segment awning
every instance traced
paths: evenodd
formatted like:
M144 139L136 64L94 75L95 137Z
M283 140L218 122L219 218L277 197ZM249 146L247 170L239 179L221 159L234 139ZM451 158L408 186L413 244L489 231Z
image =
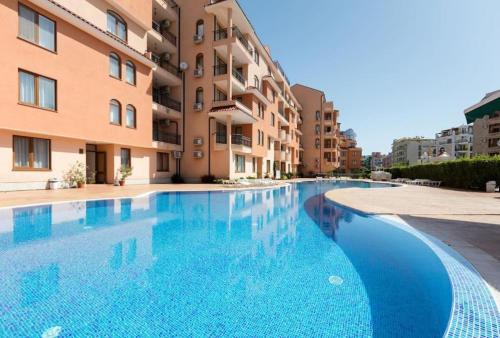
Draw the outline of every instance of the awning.
M464 112L468 123L473 123L477 119L482 118L485 116L494 116L495 112L500 111L500 90L493 92L489 93L478 103L468 108Z

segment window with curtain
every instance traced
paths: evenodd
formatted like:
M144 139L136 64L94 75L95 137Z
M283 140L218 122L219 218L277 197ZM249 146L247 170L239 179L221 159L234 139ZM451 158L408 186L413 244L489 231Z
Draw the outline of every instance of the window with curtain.
M13 136L14 169L39 170L50 170L50 140L37 138L18 136Z
M121 148L121 166L131 167L131 150L127 148Z
M204 99L203 98L203 88L199 87L198 89L197 87L196 94L196 103L203 103Z
M122 40L127 41L127 27L126 23L119 15L114 12L108 10L107 15L107 31L116 36Z
M110 124L121 125L121 106L119 102L115 100L111 100L109 106L110 120Z
M135 66L131 61L127 61L126 64L126 79L127 83L134 85L136 84L136 70Z
M136 111L135 107L131 105L127 105L126 110L126 126L130 128L136 128Z
M18 33L19 37L23 39L38 45L48 50L55 51L56 47L56 27L55 22L23 5L19 5L19 10L18 14L19 20L19 29Z
M254 84L255 88L259 89L260 91L260 82L258 77L256 76L254 76Z
M235 154L234 157L235 172L240 173L244 173L245 171L245 156Z
M168 172L169 170L169 154L167 153L158 152L157 155L157 171L160 172Z
M109 74L113 77L120 79L121 79L121 61L119 56L115 53L110 53L109 56Z
M202 20L198 20L196 24L196 35L199 37L203 37L204 35L204 21Z
M52 79L32 73L20 70L19 71L19 102L21 103L40 107L45 109L56 110L56 81Z
M203 69L204 59L203 54L201 53L196 56L196 69L200 69L201 70Z

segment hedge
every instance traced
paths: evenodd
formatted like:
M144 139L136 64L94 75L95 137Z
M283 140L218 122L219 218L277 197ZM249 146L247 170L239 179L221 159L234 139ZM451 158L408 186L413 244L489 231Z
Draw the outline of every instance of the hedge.
M426 179L437 181L441 181L443 186L453 188L479 190L485 190L485 184L489 181L495 181L500 184L500 156L479 156L471 159L461 159L433 164L426 164L403 167L394 167L388 170L392 174L393 178Z

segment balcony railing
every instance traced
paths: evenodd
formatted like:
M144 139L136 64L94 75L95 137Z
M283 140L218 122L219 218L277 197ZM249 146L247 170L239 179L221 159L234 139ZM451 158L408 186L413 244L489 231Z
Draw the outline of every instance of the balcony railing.
M160 23L153 21L152 22L152 28L175 46L177 45L177 38L174 34L167 30L162 28Z
M282 108L278 109L279 114L287 121L289 121L289 119L284 113Z
M221 144L227 144L227 136L226 134L218 133L216 135L216 143Z
M222 64L214 66L214 76L223 75L227 74L227 64Z
M157 130L156 131L154 127L153 130L153 140L156 141L161 142L178 145L181 145L181 135L180 135L173 133L164 132Z
M240 134L234 134L231 136L231 140L232 144L241 145L248 147L252 147L252 139L248 137L244 136Z
M232 74L241 84L245 85L245 81L244 77L238 70L234 69L232 70Z
M228 38L228 32L226 28L222 28L214 31L214 40L216 41L223 40Z
M172 98L166 93L162 93L155 89L153 89L153 101L157 103L179 112L181 111L181 103L178 101Z
M246 48L250 55L253 55L253 51L249 44L248 40L247 40L241 32L238 27L235 26L232 28L233 32L233 36L234 34L243 45Z
M180 78L182 77L181 74L180 70L175 66L171 64L167 61L162 59L161 57L154 54L151 54L151 60L162 68L166 70L177 77Z

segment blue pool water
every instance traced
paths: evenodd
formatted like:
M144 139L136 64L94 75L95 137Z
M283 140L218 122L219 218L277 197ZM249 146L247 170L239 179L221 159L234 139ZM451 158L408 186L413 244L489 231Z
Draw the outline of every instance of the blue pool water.
M351 187L374 188L380 186L356 182L310 182L277 189L235 192L161 193L135 199L78 202L0 210L0 336L5 337L40 337L44 332L55 337L170 337L179 336L202 337L210 336L267 337L303 336L360 337L441 337L446 330L452 305L452 293L448 275L441 261L427 245L409 232L374 218L358 214L327 201L323 193L331 189Z

